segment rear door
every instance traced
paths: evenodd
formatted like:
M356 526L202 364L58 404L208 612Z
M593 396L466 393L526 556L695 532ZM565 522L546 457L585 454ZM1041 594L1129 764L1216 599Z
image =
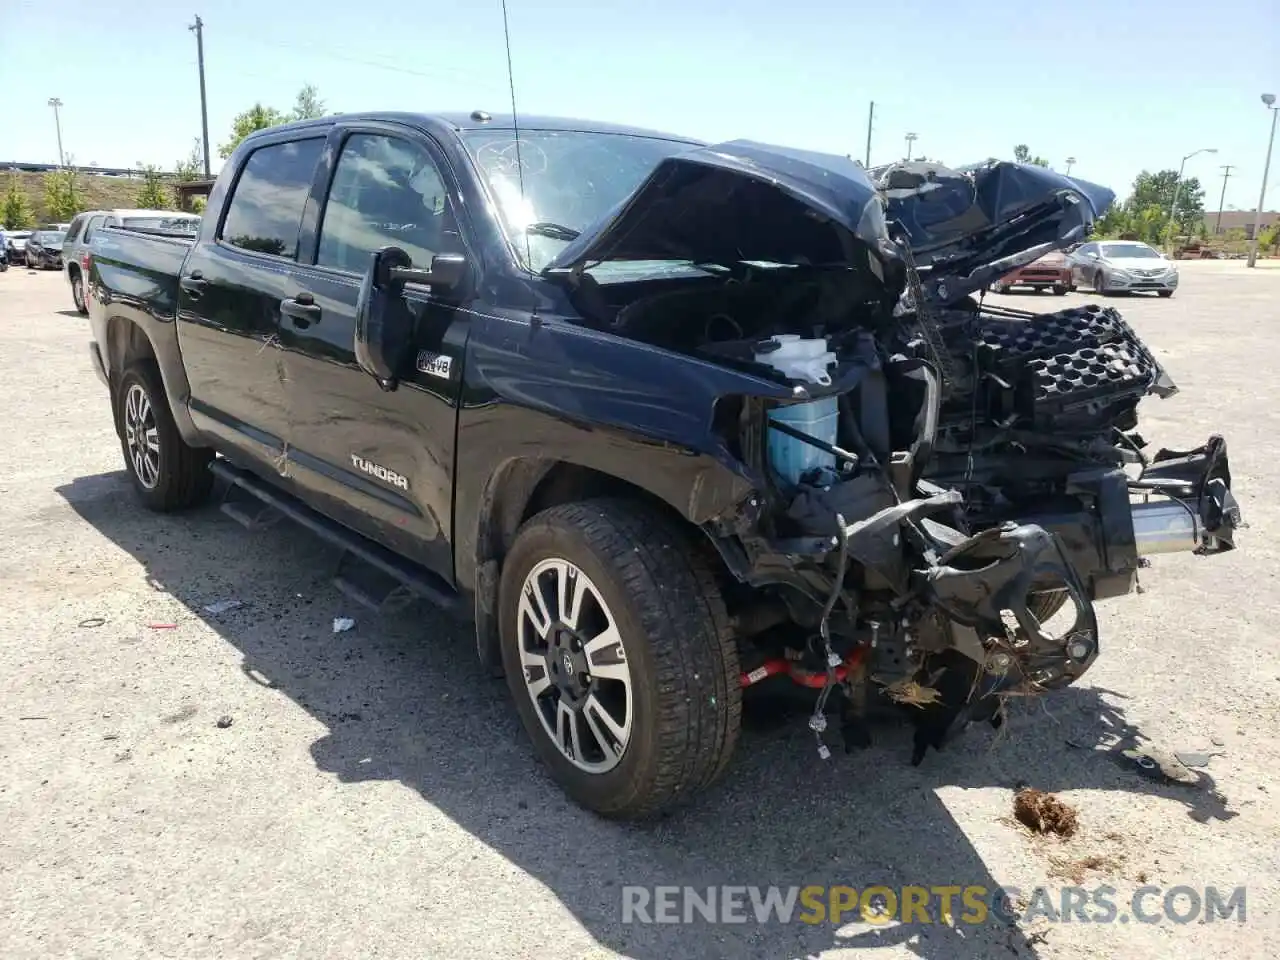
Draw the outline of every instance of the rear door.
M285 474L284 439L288 429L283 366L278 337L281 301L287 294L289 276L297 254L302 217L324 146L325 130L281 134L265 140L247 156L230 188L218 222L206 222L180 277L179 337L191 392L190 409L197 426L219 439L223 452L234 451L251 465Z
M406 250L416 267L428 267L433 254L466 251L453 212L457 208L456 184L436 143L423 134L392 124L371 122L338 126L330 137L331 172L327 181L317 187L314 244L288 276L281 309L280 339L287 369L290 469L305 499L330 516L410 557L452 582L451 530L456 419L467 326L466 314L456 303L434 298L428 288L410 288L407 298L416 319L416 347L396 390L385 391L357 365L354 349L356 300L360 283L375 250L391 244Z

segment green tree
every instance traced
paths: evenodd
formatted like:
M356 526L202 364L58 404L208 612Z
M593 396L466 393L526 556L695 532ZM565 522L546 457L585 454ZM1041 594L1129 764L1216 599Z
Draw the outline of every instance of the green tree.
M1274 253L1280 246L1280 223L1275 223L1270 226L1262 228L1259 233L1258 245L1260 251L1265 250L1272 250Z
M161 179L158 171L154 165L146 165L142 167L143 177L143 183L138 193L135 201L138 207L146 209L170 209L173 205L170 189Z
M1028 163L1044 167L1048 167L1049 165L1046 159L1037 155L1033 157L1029 148L1026 144L1017 144L1014 149L1014 159L1020 163Z
M84 199L79 187L77 173L71 166L44 174L45 206L49 220L56 222L67 222L82 209Z
M202 179L204 175L203 166L202 144L200 138L194 138L192 148L188 156L175 164L176 180L186 182Z
M298 120L322 117L325 113L325 103L319 97L317 88L311 84L306 84L299 91L296 98L294 107L288 119Z
M0 210L0 220L7 229L26 229L35 225L35 217L28 196L21 186L16 173L11 173Z
M244 139L254 132L287 122L289 117L270 107L266 107L256 102L252 107L236 116L233 121L230 138L218 147L219 155L223 158L229 157Z
M1138 208L1143 209L1153 206L1163 211L1166 220L1173 207L1175 189L1177 193L1177 215L1176 232L1183 235L1196 233L1198 224L1204 217L1204 191L1197 177L1184 177L1181 182L1181 189L1178 189L1178 175L1176 170L1164 170L1156 173L1142 171L1135 180L1132 197L1129 202Z

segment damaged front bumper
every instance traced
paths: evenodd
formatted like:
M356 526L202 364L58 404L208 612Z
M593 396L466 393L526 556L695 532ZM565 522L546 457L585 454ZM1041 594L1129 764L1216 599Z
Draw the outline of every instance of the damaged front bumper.
M1161 450L1134 478L1119 468L1079 473L1069 484L1080 510L1020 517L971 534L960 531L961 493L920 482L909 501L865 475L799 495L791 513L808 518L831 517L834 524L816 536L776 540L746 537L749 548L737 554L739 576L758 585L785 583L811 602L789 602L788 620L812 631L809 641L743 672L741 683L747 688L783 672L803 687L840 690L847 742L866 743L867 689L912 707L917 729L913 763L978 719L998 725L1003 697L1036 695L1072 684L1086 672L1101 651L1094 601L1129 593L1149 556L1177 552L1212 554L1232 549L1242 518L1233 494L1225 440L1217 435L1190 451ZM877 593L893 597L885 604L867 600ZM816 713L811 726L820 733L826 724Z

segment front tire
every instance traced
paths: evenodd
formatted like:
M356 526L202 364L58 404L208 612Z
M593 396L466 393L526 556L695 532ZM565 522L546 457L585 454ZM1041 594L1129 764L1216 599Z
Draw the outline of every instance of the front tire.
M1096 293L1103 296L1107 295L1106 281L1102 270L1095 271L1093 279L1093 288Z
M174 422L158 368L153 360L137 361L126 368L117 386L114 406L117 426L127 470L136 493L147 508L159 512L170 512L196 506L208 498L214 478L209 466L214 456L212 449L190 447L183 439Z
M575 802L607 818L638 819L669 810L710 785L726 768L737 740L742 715L737 649L712 568L685 531L651 508L632 501L603 499L555 506L526 521L503 565L499 608L503 666L522 724L553 778Z
M1174 294L1174 290L1160 290L1156 292L1160 298L1171 298Z
M1055 284L1052 288L1053 294L1059 296L1063 296L1067 294L1069 288L1064 284Z

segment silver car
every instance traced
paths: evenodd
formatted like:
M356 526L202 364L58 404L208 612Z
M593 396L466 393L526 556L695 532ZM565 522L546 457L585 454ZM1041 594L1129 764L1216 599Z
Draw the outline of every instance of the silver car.
M1171 297L1177 288L1179 280L1177 266L1149 244L1138 241L1092 241L1079 246L1070 255L1072 286L1083 289L1091 289L1100 294L1135 291L1156 291L1160 297Z

